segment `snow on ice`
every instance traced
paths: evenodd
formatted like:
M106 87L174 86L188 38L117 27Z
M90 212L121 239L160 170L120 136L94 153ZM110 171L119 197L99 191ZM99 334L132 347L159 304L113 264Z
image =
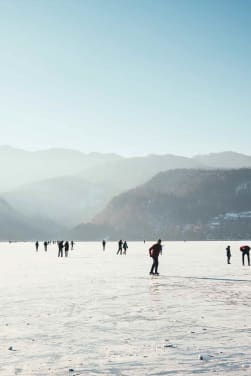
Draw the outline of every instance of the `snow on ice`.
M1 335L0 348L1 357L0 375L48 376L90 375L146 376L161 375L216 375L249 376L251 372L251 324L250 320L251 296L251 267L242 267L239 246L244 242L230 242L232 254L231 265L227 265L225 249L228 242L164 242L163 254L160 258L159 277L148 276L151 260L148 255L148 249L151 243L129 242L128 256L116 256L117 244L108 241L106 251L102 251L101 242L77 243L67 258L57 258L56 244L49 246L47 254L40 248L38 253L32 243L1 243L0 301L1 305L0 318Z

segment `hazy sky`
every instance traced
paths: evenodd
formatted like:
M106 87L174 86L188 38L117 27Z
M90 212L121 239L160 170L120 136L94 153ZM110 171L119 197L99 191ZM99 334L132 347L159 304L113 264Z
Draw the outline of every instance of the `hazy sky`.
M1 134L0 143L33 150L50 147L65 147L87 151L115 152L127 155L136 155L152 153L173 153L183 155L191 155L213 151L233 150L251 154L251 0L208 0L57 0L0 0L0 120Z

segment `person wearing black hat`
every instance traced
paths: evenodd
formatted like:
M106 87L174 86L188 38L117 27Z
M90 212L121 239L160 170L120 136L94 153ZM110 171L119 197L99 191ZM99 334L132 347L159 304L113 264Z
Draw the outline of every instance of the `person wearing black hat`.
M156 274L154 275L159 275L158 270L158 264L159 266L158 258L161 253L162 255L162 250L161 239L159 239L158 242L153 245L149 248L149 256L152 257L153 261L153 263L149 274L151 275Z

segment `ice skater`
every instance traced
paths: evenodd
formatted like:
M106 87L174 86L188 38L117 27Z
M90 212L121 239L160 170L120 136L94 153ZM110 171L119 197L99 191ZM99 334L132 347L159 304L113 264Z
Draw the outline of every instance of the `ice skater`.
M103 251L105 251L106 243L106 241L104 239L102 242Z
M63 253L64 243L63 241L58 241L58 257L63 257Z
M37 240L35 244L36 251L38 251L39 246L39 242Z
M247 245L242 246L240 248L241 253L242 251L242 264L244 267L245 263L245 254L247 257L248 264L250 267L250 250L251 248Z
M118 254L122 255L122 249L123 241L121 240L120 239L118 243L118 247L117 256Z
M67 240L64 245L65 253L65 257L68 257L69 246L69 242Z
M47 250L48 242L46 241L44 241L44 251L47 252Z
M128 242L124 241L123 246L123 251L124 249L123 254L126 255L128 247L127 243Z
M71 241L71 250L75 249L74 248L74 241Z
M231 252L229 244L226 248L227 263L230 264L232 264L230 262L231 256Z
M158 242L153 245L149 248L149 256L153 258L153 263L149 274L151 275L156 274L154 275L159 275L158 270L158 264L159 266L158 258L161 253L162 255L162 250L161 239L159 239Z

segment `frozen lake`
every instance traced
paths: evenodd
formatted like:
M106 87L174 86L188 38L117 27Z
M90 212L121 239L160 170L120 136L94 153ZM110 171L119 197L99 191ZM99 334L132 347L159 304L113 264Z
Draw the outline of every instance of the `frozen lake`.
M0 278L0 326L1 330L0 351L0 375L48 376L93 375L149 376L154 375L216 375L251 376L251 267L242 267L239 246L244 242L164 242L163 254L160 258L159 277L148 276L151 260L148 255L148 248L153 243L129 242L128 256L116 256L117 243L107 243L106 252L102 251L101 243L77 243L74 250L69 252L69 258L57 259L57 245L50 245L46 254L41 246L36 254L34 244L26 243L0 244L1 269ZM232 254L231 265L227 265L225 248L230 243Z

